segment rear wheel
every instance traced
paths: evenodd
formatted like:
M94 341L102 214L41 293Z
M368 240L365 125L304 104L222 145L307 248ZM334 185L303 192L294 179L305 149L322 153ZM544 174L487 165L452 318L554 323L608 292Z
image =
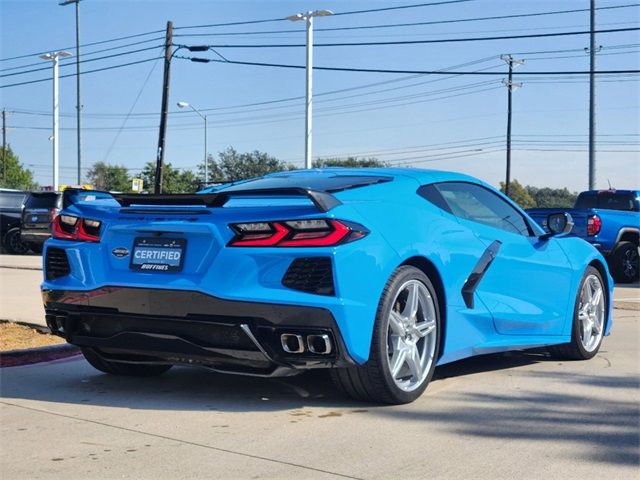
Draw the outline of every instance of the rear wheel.
M612 254L610 260L610 264L613 276L616 282L625 283L636 281L640 278L640 257L638 251L638 246L631 242L627 241L623 241L618 244Z
M607 296L602 278L598 270L593 267L589 266L585 272L575 302L572 332L570 343L551 347L549 352L564 359L585 360L594 357L600 348L605 328L607 310Z
M4 245L9 254L24 254L28 252L29 248L28 244L22 241L20 235L20 229L16 227L9 230L6 234L4 238Z
M141 364L117 362L110 361L105 359L97 353L94 349L83 347L81 350L86 360L96 369L108 374L128 376L155 376L163 373L170 369L173 365L157 365Z
M424 273L415 267L403 266L396 270L387 283L380 300L376 317L369 359L365 365L331 370L332 377L337 386L349 395L359 400L393 404L407 403L415 400L424 392L433 374L438 353L440 333L440 315L436 293L432 283Z

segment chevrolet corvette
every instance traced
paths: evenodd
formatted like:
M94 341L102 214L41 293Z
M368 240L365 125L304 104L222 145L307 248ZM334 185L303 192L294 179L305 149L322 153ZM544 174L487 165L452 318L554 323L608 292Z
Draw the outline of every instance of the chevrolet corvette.
M421 169L350 169L332 168L278 173L189 194L142 195L68 189L64 193L63 208L53 224L52 238L45 243L43 295L47 323L53 332L80 347L87 361L100 371L120 375L159 375L175 365L200 366L227 373L264 376L290 375L312 368L325 368L342 391L360 400L394 404L412 402L427 388L436 366L481 354L545 347L562 358L586 360L594 356L611 328L613 282L603 257L591 244L570 236L571 215L552 213L546 233L515 203L484 182L462 174Z

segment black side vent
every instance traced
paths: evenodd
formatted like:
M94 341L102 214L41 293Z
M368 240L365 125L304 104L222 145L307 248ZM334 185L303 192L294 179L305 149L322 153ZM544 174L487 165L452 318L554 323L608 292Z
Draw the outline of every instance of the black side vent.
M308 257L306 258L299 258L293 261L287 271L282 281L283 285L292 289L315 294L331 296L335 295L333 279L332 263L330 257Z
M46 277L48 280L52 280L69 275L71 271L66 251L63 249L52 247L46 249L45 265Z

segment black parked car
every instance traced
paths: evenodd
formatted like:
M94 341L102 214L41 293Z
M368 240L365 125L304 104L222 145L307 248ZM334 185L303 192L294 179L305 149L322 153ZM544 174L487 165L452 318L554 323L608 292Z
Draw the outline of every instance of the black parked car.
M27 193L19 190L4 189L0 189L0 241L3 247L8 253L15 254L24 254L29 250L29 246L22 241L20 236L21 214L23 202Z
M56 192L36 192L28 194L25 200L22 212L21 237L23 242L27 243L32 250L37 253L41 252L45 241L50 237L51 231L51 223L62 207L62 193Z

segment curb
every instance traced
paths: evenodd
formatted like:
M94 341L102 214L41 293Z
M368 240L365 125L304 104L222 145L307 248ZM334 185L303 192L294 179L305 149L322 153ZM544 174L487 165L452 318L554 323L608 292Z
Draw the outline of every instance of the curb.
M23 270L42 271L42 267L26 266L10 265L6 265L0 264L0 268L8 269L21 270Z
M0 368L21 366L50 361L73 356L80 354L79 348L69 344L62 344L29 349L12 350L5 352L0 352Z
M51 330L47 326L26 321L18 320L4 319L0 319L0 323L10 323L19 325L31 328L45 334L52 334Z

